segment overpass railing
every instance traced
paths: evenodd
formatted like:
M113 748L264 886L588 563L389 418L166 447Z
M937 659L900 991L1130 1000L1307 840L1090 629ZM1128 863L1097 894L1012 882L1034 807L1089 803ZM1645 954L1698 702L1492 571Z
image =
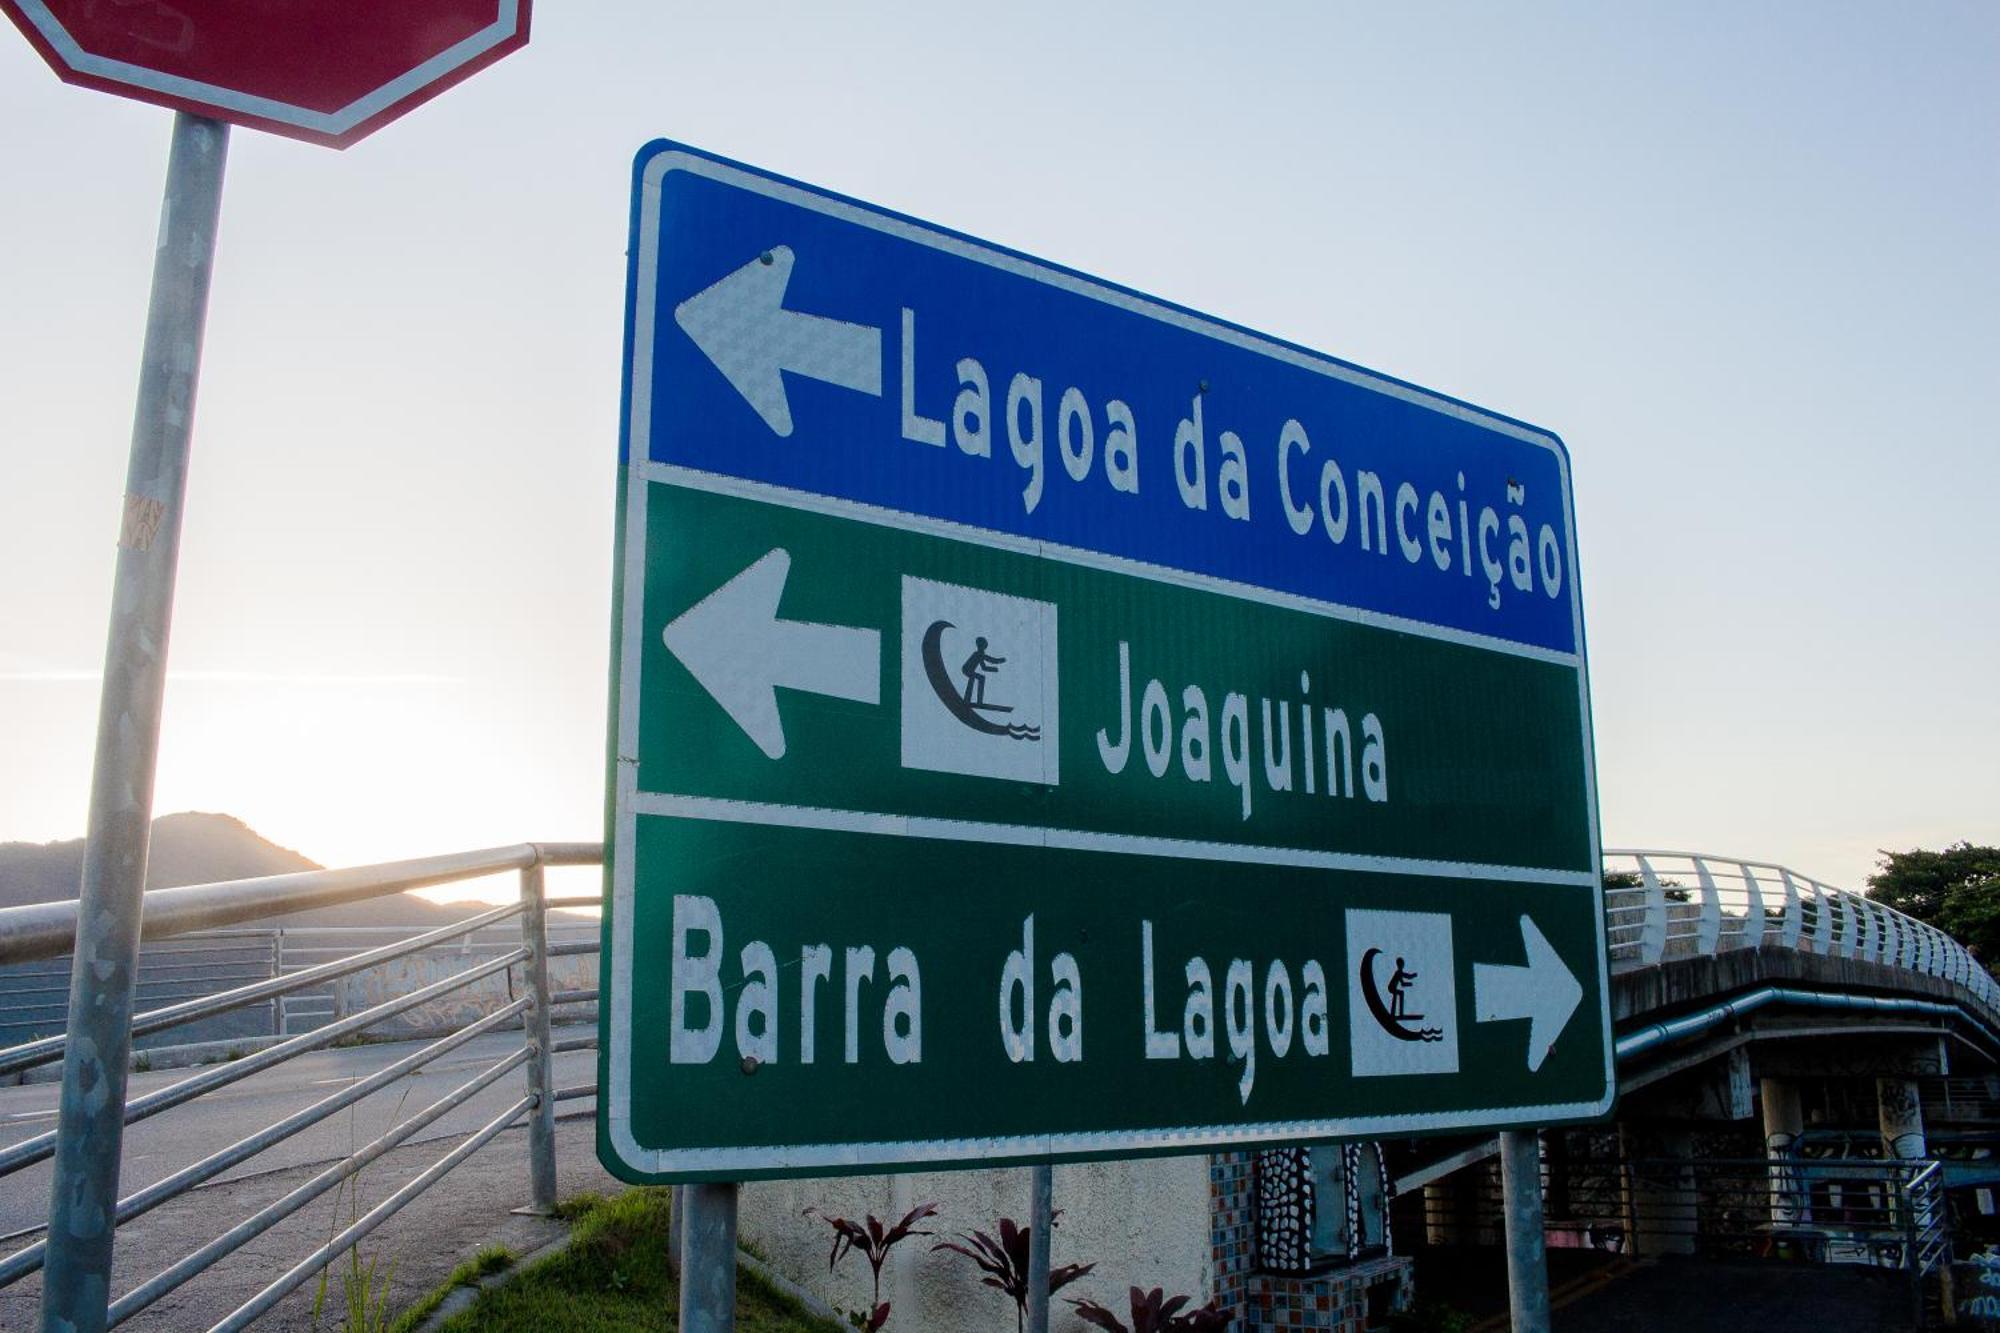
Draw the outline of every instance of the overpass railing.
M246 980L214 994L183 998L134 1016L132 1032L138 1037L273 1003L461 942L504 923L518 923L519 938L510 948L463 948L454 963L409 971L410 988L303 1032L230 1062L211 1065L125 1102L125 1125L168 1112L298 1057L358 1037L495 977L522 980L515 999L480 1006L484 1011L382 1068L117 1200L113 1227L124 1225L409 1076L485 1034L520 1027L520 1044L429 1105L396 1121L384 1134L321 1168L289 1192L114 1299L108 1271L67 1263L108 1304L107 1324L127 1320L357 1175L368 1165L520 1070L521 1095L402 1186L333 1235L211 1326L215 1331L245 1328L508 1128L527 1122L529 1207L546 1211L556 1203L555 1103L594 1095L594 1086L552 1087L551 1057L559 1051L595 1047L594 1036L552 1040L550 1012L565 1004L595 1003L596 990L551 988L550 959L597 952L596 940L549 941L548 912L556 907L600 905L600 897L552 898L546 890L544 867L600 864L600 844L526 844L361 868L298 873L146 893L142 937L150 942L289 913L510 872L519 876L517 901L475 913L457 922L342 956ZM0 965L64 958L73 948L78 904L73 901L0 910ZM64 1060L69 1038L62 1034L0 1049L0 1075ZM50 1130L0 1147L0 1180L51 1158L57 1131ZM50 1241L37 1240L0 1258L0 1289L44 1268ZM112 1248L64 1234L53 1242L100 1254L106 1270Z
M1881 963L1958 984L1990 1009L2000 1008L2000 987L1970 951L1941 931L1860 894L1830 886L1776 864L1694 852L1606 849L1603 855L1606 884L1606 933L1613 973L1739 949L1775 947Z

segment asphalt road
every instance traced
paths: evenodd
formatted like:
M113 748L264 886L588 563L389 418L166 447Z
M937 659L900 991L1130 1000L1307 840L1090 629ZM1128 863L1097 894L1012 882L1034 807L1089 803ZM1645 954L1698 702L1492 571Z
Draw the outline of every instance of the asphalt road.
M363 1241L357 1261L370 1276L383 1310L400 1311L437 1285L454 1266L489 1245L503 1245L518 1258L560 1239L568 1229L561 1221L512 1213L527 1194L526 1132L516 1125L408 1205ZM367 1168L351 1190L330 1192L120 1325L121 1333L179 1333L211 1327L326 1242L336 1229L416 1177L443 1154L447 1145L431 1141L390 1151ZM120 1296L299 1185L321 1168L302 1164L191 1191L118 1230L111 1289ZM615 1193L619 1188L594 1158L594 1121L589 1116L557 1120L558 1187L562 1198L582 1192ZM351 1271L343 1259L332 1276L329 1309L316 1309L320 1284L310 1279L257 1321L259 1333L322 1333L344 1325L340 1276ZM0 1291L0 1330L29 1329L38 1326L41 1281L37 1272Z
M415 1050L422 1042L400 1042L317 1051L127 1127L119 1193L122 1197L363 1078ZM425 1108L520 1046L520 1032L486 1034L241 1164L217 1179L228 1180L340 1158ZM35 1238L30 1232L46 1223L52 1166L44 1162L0 1179L0 1252L8 1252ZM60 1084L48 1083L0 1088L0 1146L10 1145L54 1128ZM414 1136L412 1142L462 1135L495 1117L525 1093L525 1071L515 1070ZM554 1083L558 1088L595 1081L595 1051L558 1053L554 1063ZM133 1074L129 1091L134 1096L176 1083L201 1070L179 1069ZM590 1110L595 1102L582 1098L559 1105L563 1115ZM558 1028L556 1037L588 1035L594 1027Z
M1551 1321L1555 1333L1690 1333L1693 1329L1721 1333L1829 1333L1834 1330L1898 1333L1916 1328L1909 1282L1902 1274L1859 1268L1752 1261L1709 1261L1668 1257L1643 1265L1623 1277L1556 1310Z

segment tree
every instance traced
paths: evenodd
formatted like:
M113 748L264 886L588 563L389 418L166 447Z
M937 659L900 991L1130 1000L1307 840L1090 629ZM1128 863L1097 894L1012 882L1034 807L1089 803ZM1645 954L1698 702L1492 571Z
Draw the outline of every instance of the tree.
M1980 846L1961 841L1936 851L1921 848L1903 852L1881 851L1881 868L1868 879L1871 898L1945 931L1989 960L2000 960L2000 847Z

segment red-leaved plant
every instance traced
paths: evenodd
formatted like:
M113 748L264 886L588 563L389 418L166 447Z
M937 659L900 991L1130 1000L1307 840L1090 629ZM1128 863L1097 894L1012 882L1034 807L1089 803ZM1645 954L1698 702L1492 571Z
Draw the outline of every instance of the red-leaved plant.
M1162 1287L1146 1292L1134 1285L1129 1292L1131 1319L1129 1327L1110 1310L1089 1300L1069 1300L1079 1317L1088 1323L1114 1333L1225 1333L1230 1319L1216 1301L1181 1313L1193 1298L1183 1295L1165 1299Z
M933 1250L949 1250L970 1259L985 1275L980 1282L1001 1291L1013 1300L1017 1309L1017 1333L1025 1327L1032 1227L1018 1226L1012 1219L1002 1218L998 1224L998 1238L979 1230L959 1234L959 1242L943 1241L933 1246ZM1049 1277L1049 1294L1088 1274L1096 1265L1092 1263L1051 1267ZM1061 1213L1058 1209L1052 1216L1052 1226Z
M834 1240L829 1259L830 1273L849 1250L861 1250L871 1266L873 1284L871 1305L866 1312L845 1311L849 1324L863 1333L877 1333L887 1322L892 1305L880 1299L880 1282L883 1265L893 1246L912 1236L928 1236L935 1233L915 1229L915 1224L937 1213L936 1204L923 1204L913 1209L894 1225L886 1227L874 1214L867 1215L864 1222L820 1214L813 1208L806 1209L804 1214L820 1216L834 1231Z

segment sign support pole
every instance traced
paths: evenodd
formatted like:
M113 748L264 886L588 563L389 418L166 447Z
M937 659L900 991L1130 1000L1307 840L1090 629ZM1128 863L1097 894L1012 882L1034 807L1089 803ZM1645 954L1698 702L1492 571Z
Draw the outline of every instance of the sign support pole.
M679 1326L682 1333L731 1333L735 1330L737 1229L739 1185L738 1181L691 1183L678 1191L688 1212L683 1231L684 1254L680 1274Z
M192 423L228 141L227 125L181 112L175 118L157 248L119 543L83 862L55 1155L42 1309L44 1333L99 1333L106 1325L131 1038L130 1032L168 643Z
M1049 1321L1051 1250L1053 1223L1052 1190L1052 1166L1045 1162L1032 1166L1029 1272L1027 1276L1026 1333L1047 1333Z
M1541 1188L1541 1169L1538 1132L1533 1130L1506 1131L1499 1134L1511 1327L1514 1333L1550 1333L1550 1315Z

